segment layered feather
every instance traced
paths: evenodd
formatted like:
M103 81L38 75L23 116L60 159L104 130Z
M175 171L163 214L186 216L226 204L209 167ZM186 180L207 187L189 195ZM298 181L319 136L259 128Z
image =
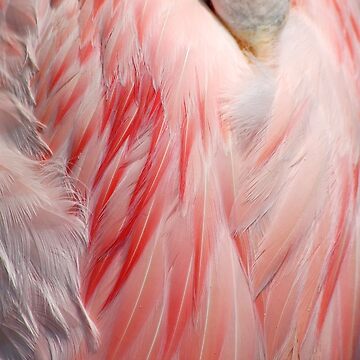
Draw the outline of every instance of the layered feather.
M36 115L47 127L42 133L56 157L66 159L69 171L88 200L90 216L90 244L82 262L83 299L101 334L99 350L90 356L83 343L78 358L181 358L192 359L285 358L290 357L357 358L359 350L358 228L359 42L358 30L359 8L354 0L342 5L335 1L297 1L267 64L244 56L234 40L202 4L193 0L105 0L68 0L41 4L40 41L36 54L40 71L32 84L37 100ZM321 11L327 11L319 22L314 16Z

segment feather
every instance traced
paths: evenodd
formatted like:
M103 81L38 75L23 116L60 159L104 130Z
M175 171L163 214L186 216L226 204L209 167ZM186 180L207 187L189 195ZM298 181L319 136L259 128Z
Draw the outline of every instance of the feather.
M30 81L36 68L35 52L37 27L36 8L33 2L19 1L7 2L1 9L1 15L5 20L1 22L0 117L1 121L0 140L1 156L0 173L0 227L1 231L0 252L0 274L2 281L2 295L0 301L0 357L6 359L26 359L50 357L72 356L85 336L91 349L96 347L96 331L83 306L80 297L79 259L87 241L86 230L87 212L72 182L58 162L44 160L51 155L50 150L38 134L43 129L34 115L32 106L34 101L30 87Z
M9 289L3 304L17 304L12 309L15 318L0 330L4 351L26 357L37 355L85 359L150 358L230 359L245 358L309 358L314 355L326 358L356 358L359 353L358 219L359 137L359 6L355 0L294 0L286 25L266 58L261 61L243 53L234 39L203 3L191 0L115 0L53 1L44 0L9 13L9 23L0 38L6 57L1 68L0 116L6 119L0 129L0 146L4 150L3 173L0 179L0 190L7 194L2 210L4 234L16 227L18 241L6 241L16 235L5 235L0 252ZM14 264L30 269L39 290L20 287ZM94 333L91 317L101 333L98 351L91 354L83 334ZM85 200L88 212L84 212L69 178ZM39 303L23 302L37 291L41 294ZM6 13L10 1L0 1L0 11ZM84 255L79 258L89 232L90 239ZM50 164L62 164L60 175ZM24 326L19 327L15 316L21 316ZM69 352L60 356L61 347ZM87 306L84 310L79 294Z

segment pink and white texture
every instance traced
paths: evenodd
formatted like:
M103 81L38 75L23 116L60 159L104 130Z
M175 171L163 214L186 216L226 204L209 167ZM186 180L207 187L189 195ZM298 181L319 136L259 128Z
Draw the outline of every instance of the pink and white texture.
M360 357L360 205L359 183L360 159L360 6L357 0L296 0L292 3L287 21L266 62L245 54L219 20L199 0L0 0L0 359L355 359Z

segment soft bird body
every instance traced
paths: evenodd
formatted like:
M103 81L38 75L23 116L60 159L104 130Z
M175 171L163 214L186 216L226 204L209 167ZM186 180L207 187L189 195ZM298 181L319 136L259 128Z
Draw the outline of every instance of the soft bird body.
M44 169L51 169L50 160L64 166L88 209L88 244L80 256L79 232L67 227L76 247L66 246L63 250L76 280L78 258L80 262L80 291L75 281L49 279L48 293L60 317L64 329L41 327L12 349L9 358L18 347L20 355L47 353L45 340L62 330L58 346L49 347L55 359L283 359L292 358L351 359L360 356L360 276L359 211L358 178L359 174L360 10L357 1L303 0L292 4L288 20L266 62L242 52L237 43L208 9L197 0L40 0L24 10L33 30L27 58L36 64L24 81L31 79L31 89L19 85L14 89L1 77L3 85L43 126L40 135L52 151L40 165ZM59 211L54 202L70 198L60 209L71 226L84 226L68 191L61 195L62 185L55 182L58 192L47 186L43 190L34 185L29 189L55 194L45 204ZM99 334L98 344L94 350L88 343L89 333L95 333L92 323L84 312L66 314L67 296L56 298L56 286L69 292L79 300L79 292ZM37 236L27 236L29 248L39 248ZM35 159L22 144L18 156ZM39 222L30 217L28 228L36 233ZM10 2L1 1L2 14L9 12ZM46 227L56 232L59 228L50 218ZM32 316L34 324L54 321ZM41 184L48 178L34 168ZM14 203L21 205L22 195L15 192ZM41 250L50 250L49 245L41 241ZM39 268L45 279L49 268ZM30 260L44 264L43 256ZM34 271L26 262L22 271ZM17 40L30 33L16 33ZM36 314L36 308L28 307L28 313ZM10 78L14 76L15 69L9 68ZM9 132L2 132L2 139L6 140ZM69 330L76 323L75 335ZM7 16L10 29L13 17ZM8 235L16 244L20 240ZM34 96L35 106L28 99Z

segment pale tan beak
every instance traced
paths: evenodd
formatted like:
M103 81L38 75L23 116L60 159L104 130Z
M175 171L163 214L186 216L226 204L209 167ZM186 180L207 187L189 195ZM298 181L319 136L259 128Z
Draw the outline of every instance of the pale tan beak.
M212 0L212 4L216 13L225 25L237 40L242 48L246 48L258 56L265 56L273 45L286 21L290 5L290 0Z

